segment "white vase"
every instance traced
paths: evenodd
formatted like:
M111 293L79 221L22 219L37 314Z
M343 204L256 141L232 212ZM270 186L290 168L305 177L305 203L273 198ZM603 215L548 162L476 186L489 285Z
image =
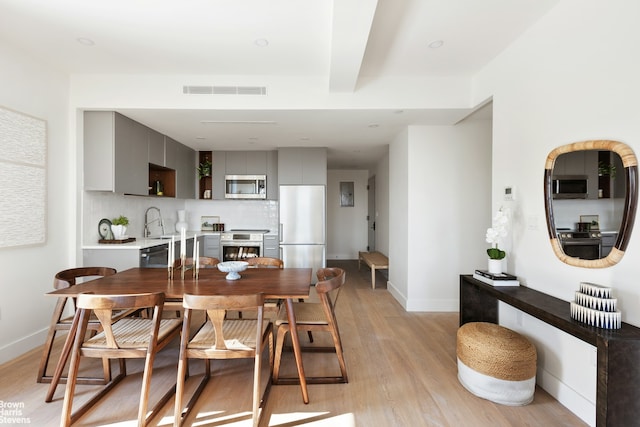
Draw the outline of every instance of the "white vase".
M178 217L178 221L176 223L175 228L177 232L182 232L180 231L184 228L186 232L188 225L186 221L186 211L184 210L178 210L177 213Z
M502 266L503 260L501 259L489 259L488 262L488 269L489 273L495 274L499 274L502 273Z
M111 229L115 240L121 240L126 238L126 235L125 235L127 227L123 225L111 225Z

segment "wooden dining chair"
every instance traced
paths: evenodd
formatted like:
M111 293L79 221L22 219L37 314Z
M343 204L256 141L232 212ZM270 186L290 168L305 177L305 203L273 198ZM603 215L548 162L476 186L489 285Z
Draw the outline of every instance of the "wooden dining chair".
M339 268L324 268L317 271L318 281L315 286L320 302L292 303L296 319L297 331L329 332L333 341L333 347L310 346L302 347L302 351L323 352L336 352L341 374L341 376L307 377L307 384L348 383L348 379L342 344L335 312L335 307L340 291L346 280L346 274L344 270ZM281 360L286 334L291 332L286 312L282 311L275 323L277 331L273 377L273 384L294 384L299 383L299 378L279 378Z
M45 341L37 376L37 383L53 383L51 396L59 381L67 381L62 375L63 366L58 366L55 375L48 375L47 370L57 333L61 331L71 331L73 320L76 310L75 298L59 298L54 309L48 333ZM53 285L54 289L64 289L73 286L78 282L112 275L116 273L116 269L105 267L82 267L63 270L55 275ZM85 384L105 384L110 380L106 367L103 378L95 377L88 377L78 378L78 383ZM95 318L89 321L87 329L93 335L101 330L101 323ZM59 360L67 360L71 347L71 341L67 340L68 344L64 346ZM130 311L125 310L114 314L116 320L130 314Z
M180 426L189 415L194 405L210 378L210 359L227 359L254 358L253 403L252 410L254 427L258 425L260 410L264 403L270 388L273 363L273 327L270 321L264 320L263 313L264 298L262 294L230 296L201 296L185 294L183 304L185 311L178 369L175 403L175 411L174 426ZM182 404L185 391L185 380L188 362L192 358L204 360L205 366L203 378L184 409ZM260 396L260 378L263 352L266 347L269 351L269 378L264 394ZM194 310L205 310L207 314L207 321L198 331L193 338L188 338ZM258 312L255 319L231 319L226 316L227 310L254 310Z
M173 395L175 386L170 389L153 408L147 417L148 401L153 365L156 354L180 334L181 319L162 319L164 293L144 293L146 294L108 295L80 294L77 299L77 310L78 326L74 341L61 418L60 426L69 426L94 405L107 393L126 376L126 358L144 358L145 362L138 411L138 426L144 426ZM72 407L81 357L118 359L120 370L117 376L107 383L104 387L72 414ZM113 322L113 312L128 309L153 309L152 318L138 317L127 317ZM93 337L85 336L92 313L98 318L103 330Z
M217 266L220 262L218 258L212 257L202 256L198 257L201 268L213 268ZM174 268L181 268L182 265L180 257L174 261ZM193 266L194 262L193 258L185 258L185 265L189 266Z
M248 258L247 261L249 267L258 268L280 268L280 269L284 268L284 263L281 259L277 258L269 257L256 257L252 258Z

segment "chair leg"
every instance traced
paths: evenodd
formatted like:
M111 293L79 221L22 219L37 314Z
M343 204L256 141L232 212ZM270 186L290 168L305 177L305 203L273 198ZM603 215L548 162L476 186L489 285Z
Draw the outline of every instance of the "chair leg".
M63 298L59 298L54 309L49 330L45 342L37 377L37 383L43 383L43 379L46 375L46 371L53 346L55 337L57 330L56 325L60 320L67 300Z
M273 368L272 379L275 385L277 383L279 378L279 374L282 352L287 332L289 332L289 326L285 324L286 325L280 325L277 329L277 337L275 341L275 352Z
M261 398L260 395L260 381L261 367L262 351L260 343L256 343L257 345L254 362L253 394L252 417L253 423L253 427L257 427L259 419L260 403Z

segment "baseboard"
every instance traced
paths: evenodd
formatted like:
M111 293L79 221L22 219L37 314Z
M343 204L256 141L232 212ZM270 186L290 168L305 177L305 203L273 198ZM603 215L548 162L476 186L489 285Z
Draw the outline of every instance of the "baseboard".
M22 338L6 345L0 349L0 364L6 363L30 351L39 346L42 346L47 336L48 328L46 328L33 334ZM34 371L34 379L37 372Z
M538 369L537 376L537 384L564 406L590 426L596 426L596 413L595 404L559 380L553 375L542 369Z

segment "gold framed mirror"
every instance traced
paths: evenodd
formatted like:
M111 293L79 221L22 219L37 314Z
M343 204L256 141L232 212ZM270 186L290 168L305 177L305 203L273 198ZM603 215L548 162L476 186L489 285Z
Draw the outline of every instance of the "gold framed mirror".
M622 259L630 238L635 220L638 194L638 169L637 158L629 146L621 142L609 140L591 140L564 145L553 150L546 159L544 177L544 192L547 227L551 244L555 255L563 262L570 265L587 268L605 268L616 264ZM602 249L605 237L616 241L612 247L603 254ZM601 211L607 229L601 229L599 220ZM616 165L622 166L624 173L616 168ZM588 245L592 248L591 254L587 254ZM597 244L599 253L594 253ZM575 223L571 225L571 219L575 219ZM582 245L581 249L573 248Z

